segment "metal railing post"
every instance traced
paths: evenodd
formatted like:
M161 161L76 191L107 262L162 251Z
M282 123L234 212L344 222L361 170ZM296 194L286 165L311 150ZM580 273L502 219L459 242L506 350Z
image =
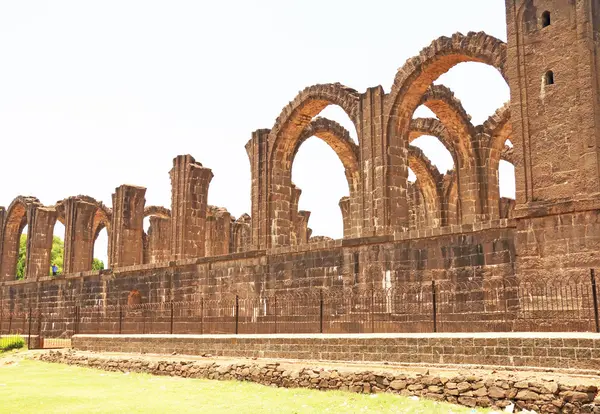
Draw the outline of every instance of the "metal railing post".
M75 313L74 330L74 334L78 334L79 332L79 307L77 304L75 307Z
M277 297L275 293L274 298L274 315L275 329L275 333L278 333L277 316Z
M170 334L173 334L174 330L174 304L171 300L170 307Z
M202 296L201 298L201 324L200 328L202 336L204 333L204 301Z
M32 309L30 306L29 311L29 315L28 334L28 341L27 343L28 349L31 349L31 334L32 316Z
M437 297L436 286L435 281L432 281L432 303L433 323L433 332L436 333L437 331Z
M122 306L123 305L119 304L119 334L122 334L122 323L123 317Z
M319 331L322 335L323 332L323 328L324 310L323 292L324 291L320 290L320 317L319 322L320 326Z
M235 297L235 334L237 335L239 332L239 297L237 294Z
M371 320L371 333L373 333L375 332L374 313L374 290L372 287L371 292L370 312Z
M591 269L591 274L592 294L594 310L594 314L596 331L598 333L600 333L600 332L599 310L598 305L597 288L595 274L595 269Z

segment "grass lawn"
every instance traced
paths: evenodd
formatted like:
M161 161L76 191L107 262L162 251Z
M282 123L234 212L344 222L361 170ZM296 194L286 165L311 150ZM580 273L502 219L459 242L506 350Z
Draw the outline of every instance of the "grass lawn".
M274 388L251 383L213 381L172 377L160 377L143 374L116 373L28 360L17 360L9 365L3 364L0 357L0 413L106 413L110 412L143 413L189 412L208 413L322 413L474 413L472 409L423 400L414 400L386 394L366 395L338 392L323 392L311 390Z

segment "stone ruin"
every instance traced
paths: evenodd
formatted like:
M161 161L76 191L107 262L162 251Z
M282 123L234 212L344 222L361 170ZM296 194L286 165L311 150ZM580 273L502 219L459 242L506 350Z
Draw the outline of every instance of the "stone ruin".
M365 285L390 287L412 281L568 277L587 276L589 268L600 265L600 91L597 66L600 29L600 8L595 0L506 0L508 43L483 33L456 34L435 40L399 69L388 93L379 85L360 92L337 83L305 87L281 112L271 129L257 129L246 146L251 168L252 211L236 219L224 208L207 205L207 194L213 173L189 155L175 157L171 171L172 201L170 208L145 205L145 188L125 184L114 191L111 208L87 196L71 197L46 207L33 197L17 197L7 209L0 208L0 298L18 307L33 303L121 303L135 288L145 302L164 299L189 300L199 294L231 292L241 293L297 288ZM312 236L308 224L310 212L297 210L301 191L291 180L292 163L300 145L312 135L322 139L337 153L345 169L350 195L340 200L344 232L343 241ZM439 76L462 62L480 62L496 68L510 86L511 100L480 125L475 125L449 87L432 84ZM452 155L456 169L443 175L411 141L423 135L438 137ZM48 278L53 230L57 220L65 225L64 274L58 278ZM516 201L500 198L498 170L501 159L514 164L516 173ZM108 270L91 272L94 241L104 227L109 235ZM342 108L355 125L359 144L354 143L345 127L317 115L330 104ZM19 237L26 224L28 235L25 280L15 281ZM437 118L413 118L414 111L424 104ZM416 183L408 182L409 168L417 175ZM143 218L150 217L150 229L144 233Z

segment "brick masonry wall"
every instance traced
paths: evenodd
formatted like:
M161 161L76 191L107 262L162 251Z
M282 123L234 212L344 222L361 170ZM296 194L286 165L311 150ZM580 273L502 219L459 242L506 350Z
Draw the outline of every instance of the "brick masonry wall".
M203 355L209 354L221 357L275 358L310 360L443 364L464 364L509 367L541 367L563 369L600 370L600 335L588 334L392 334L352 335L204 335L74 335L73 347L80 350L108 352L120 352Z
M321 390L336 390L360 393L391 393L406 396L414 396L473 407L490 407L500 409L514 405L520 409L526 409L541 413L600 413L600 401L597 397L598 381L588 377L567 380L553 374L537 375L533 374L464 370L457 372L440 370L423 375L414 370L388 367L384 370L374 370L360 365L346 366L320 364L314 361L303 363L287 363L283 361L252 361L244 360L228 361L211 358L206 360L180 357L91 354L86 352L50 352L36 355L40 360L119 372L142 372L157 375L218 380L230 380L249 381L273 387L306 388Z
M134 290L141 292L141 303L196 300L203 295L217 295L225 293L237 293L243 296L266 291L280 291L301 288L352 286L356 284L380 288L388 277L391 287L407 282L419 282L435 280L467 281L474 277L480 280L496 277L514 277L514 264L513 223L505 220L496 223L496 227L467 225L472 233L465 235L465 226L441 229L431 232L412 231L397 240L390 236L323 242L290 248L253 251L220 256L135 266L99 272L86 272L52 278L48 277L35 280L0 282L0 305L13 311L27 310L30 306L44 311L51 309L126 304L129 293Z

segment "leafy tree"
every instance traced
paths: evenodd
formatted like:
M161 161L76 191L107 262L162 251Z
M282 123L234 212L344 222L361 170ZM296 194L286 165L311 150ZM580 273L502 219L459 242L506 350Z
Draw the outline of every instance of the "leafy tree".
M55 264L58 268L58 274L63 273L64 247L64 242L59 236L53 236L53 240L50 260L50 265ZM22 234L20 239L16 278L20 280L24 278L25 272L27 241L27 234ZM92 270L100 270L104 269L104 263L100 260L94 257L92 265ZM50 267L49 271L49 275L52 275L52 270Z
M94 258L92 264L92 270L103 270L104 268L104 262L96 258Z
M16 273L16 277L19 281L24 278L25 271L26 255L26 250L27 236L23 233L20 238L19 250Z
M50 265L55 264L58 268L58 274L63 273L63 268L64 262L63 264L64 254L64 243L62 239L57 236L53 236ZM52 271L50 267L49 274L52 275Z

